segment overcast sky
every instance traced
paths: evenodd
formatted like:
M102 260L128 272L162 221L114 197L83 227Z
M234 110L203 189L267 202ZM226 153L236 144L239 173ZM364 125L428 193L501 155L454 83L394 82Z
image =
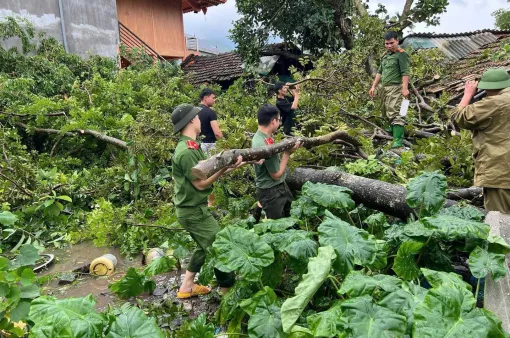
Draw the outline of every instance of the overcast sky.
M426 27L426 25L417 25L413 32L429 32L452 33L470 31L488 28L494 28L494 19L490 14L500 8L509 8L508 0L450 0L450 4L446 13L441 16L441 22L440 26L434 27ZM226 4L208 8L207 14L199 13L189 13L184 15L185 32L204 40L204 44L210 47L217 47L223 51L227 51L236 47L228 38L229 30L232 26L232 22L236 20L239 16L236 11L235 0L228 0ZM371 0L370 5L373 9L377 7L377 3L383 3L391 14L402 10L405 0L387 0L375 1Z

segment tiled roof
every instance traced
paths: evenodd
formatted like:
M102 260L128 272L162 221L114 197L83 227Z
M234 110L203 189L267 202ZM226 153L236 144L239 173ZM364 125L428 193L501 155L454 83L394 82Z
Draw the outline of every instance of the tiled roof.
M421 48L438 48L445 53L446 56L454 60L458 60L468 55L468 54L486 44L496 41L498 37L510 34L510 31L485 29L487 30L450 34L424 33L414 33L405 37L401 42L404 47L411 46L418 49Z
M426 88L426 92L430 94L438 94L445 91L452 95L461 95L464 89L465 82L469 80L478 80L485 71L490 68L503 68L510 72L510 59L506 59L495 61L491 57L501 50L502 44L510 44L510 32L498 37L496 41L486 44L472 52L465 57L455 62L452 66L452 74L436 83L431 85Z
M186 74L189 81L193 84L198 84L232 80L242 76L244 72L242 59L238 54L231 52L217 55L205 56L198 56L192 54L185 58L181 65L181 67Z
M209 7L214 6L226 3L227 0L183 0L182 3L183 9L183 13L187 13L189 12L196 11L196 5L195 5L195 9L192 4L196 4L200 7L200 10L204 11L204 14L206 11L208 6Z

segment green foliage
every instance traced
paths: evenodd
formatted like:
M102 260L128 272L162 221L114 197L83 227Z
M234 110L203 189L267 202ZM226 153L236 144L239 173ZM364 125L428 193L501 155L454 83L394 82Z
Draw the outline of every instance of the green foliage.
M418 177L411 180L407 187L407 195L406 200L409 206L419 210L418 215L419 217L432 215L437 213L442 207L446 198L445 197L445 193L447 188L446 177L436 172L432 172L428 173L424 173Z
M303 186L302 191L304 195L308 197L317 204L325 208L334 208L343 209L347 211L354 209L355 205L353 200L351 199L350 195L352 191L346 188L327 184L306 182Z
M415 279L419 277L419 270L417 265L415 261L415 255L419 253L423 247L424 243L413 241L407 241L402 244L399 248L394 262L393 269L399 277L405 280L411 280Z
M328 276L332 267L332 264L336 257L334 249L330 246L329 246L319 248L317 257L310 259L308 265L308 272L304 275L302 280L296 288L294 297L288 299L282 304L281 313L283 330L288 333L294 325L304 309L319 288Z
M470 270L474 277L479 278L485 278L490 271L493 281L497 281L501 279L506 276L507 272L506 267L505 255L496 253L490 252L479 247L476 247L471 253L469 257L469 264Z
M504 9L500 9L496 11L491 14L495 17L495 26L499 29L503 30L507 30L510 29L510 10Z

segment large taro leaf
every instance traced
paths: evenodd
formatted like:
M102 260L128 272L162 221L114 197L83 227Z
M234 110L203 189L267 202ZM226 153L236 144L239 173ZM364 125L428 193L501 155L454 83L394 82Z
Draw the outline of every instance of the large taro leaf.
M421 271L428 282L433 288L438 288L442 286L449 286L456 287L461 290L464 296L463 299L462 308L464 311L468 311L472 309L475 304L475 300L473 296L473 291L471 285L463 281L461 276L455 273L450 272L446 272L436 271L424 268L421 268Z
M21 248L19 254L13 262L13 267L15 268L23 266L27 266L34 265L40 257L39 256L38 249L36 249L33 245L29 244L24 244Z
M327 278L330 272L332 264L336 257L335 250L330 246L319 248L317 257L311 258L309 259L308 268L308 272L304 275L302 280L296 288L294 297L286 299L281 308L281 314L282 324L284 332L289 333L292 327L317 290Z
M414 317L413 338L436 338L443 337L454 338L479 337L504 338L505 334L501 326L501 321L488 311L481 309L465 309L462 304L475 302L472 294L466 295L462 289L453 285L445 285L429 290L423 302L417 305L414 312ZM466 300L465 297L471 297L473 300Z
M438 172L424 172L419 176L411 180L406 187L407 193L406 199L407 203L411 208L415 208L419 210L419 217L433 215L439 212L445 202L447 185L446 177Z
M122 338L126 337L135 338L144 338L149 337L160 338L164 338L165 336L157 324L155 319L147 317L143 311L136 307L123 305L120 310L120 313L112 324L110 331L106 338Z
M338 292L340 294L346 294L351 298L367 295L372 295L375 290L381 290L383 295L399 290L402 281L395 277L388 275L382 275L368 276L359 271L351 271L344 280Z
M55 318L51 320L47 320L37 323L30 331L30 338L53 338L57 337L62 338L76 338L70 325L68 318ZM95 337L94 335L90 337Z
M214 338L215 328L212 323L207 323L207 317L205 313L202 313L188 325L188 330L190 337L209 338Z
M386 308L407 318L408 324L407 333L410 333L414 322L414 309L418 304L422 303L427 293L426 289L411 282L402 282L402 288L395 291L389 294L379 301L378 305Z
M300 197L292 202L291 210L290 212L291 216L297 219L301 219L304 217L312 217L318 214L318 208L311 198L306 196L302 195Z
M475 221L482 221L484 217L483 213L474 207L470 206L463 206L455 205L450 207L441 209L440 212L441 215L446 215L455 216L462 219L466 220Z
M505 240L505 239L498 235L491 235L487 238L488 244L488 248L490 252L502 254L506 255L506 254L510 253L510 246Z
M306 182L303 186L302 193L312 199L316 203L326 208L337 209L342 209L348 211L354 209L355 204L350 195L353 194L351 190L340 186L318 183Z
M419 273L420 271L415 260L415 256L420 252L423 247L423 243L411 240L403 243L399 248L393 264L393 269L397 275L404 280L412 280L419 277Z
M262 234L266 232L270 232L275 233L282 232L289 228L294 226L298 220L294 218L283 218L275 220L269 219L255 225L254 226L254 231L258 234Z
M379 305L373 304L371 296L363 296L344 301L341 305L343 313L342 318L347 322L346 327L348 333L348 337L384 338L389 337L404 337L407 326L407 322L405 317Z
M262 290L256 293L248 299L243 300L239 305L248 315L253 316L258 304L264 299L266 304L276 304L277 300L277 297L272 288L265 286Z
M443 215L439 215L434 217L428 217L416 222L406 225L404 229L404 235L411 237L432 237L448 241L452 241L472 238L477 239L487 239L490 228L487 224L474 221L465 220L454 216Z
M353 270L355 265L367 266L374 263L377 253L379 247L374 237L370 235L365 231L357 228L343 221L326 210L326 217L318 228L319 234L319 243L324 246L331 245L335 250L337 255L337 259L335 263L335 269L341 274L346 276L349 271Z
M284 266L284 262L280 253L275 253L275 259L272 264L268 266L263 268L262 273L261 280L263 284L268 286L274 288L279 285L282 279Z
M53 297L43 296L32 301L29 317L31 321L35 323L34 331L47 333L52 331L49 327L54 323L58 323L58 327L51 333L56 335L55 330L64 333L72 332L74 337L92 338L93 337L101 337L103 330L105 324L101 315L97 313L94 308L96 301L90 294L89 296L80 298L75 298L57 299Z
M283 331L280 308L276 304L276 299L273 300L268 297L261 298L256 307L248 322L248 332L250 338L265 338L267 337L282 338L287 336Z
M340 332L341 332L345 323L341 318L342 314L342 310L340 305L338 302L326 311L321 312L311 315L307 317L307 322L311 331L315 337L334 337Z
M130 267L124 277L118 281L110 284L108 288L123 298L127 298L140 295L141 293L146 292L151 293L155 288L155 283L149 279L143 274L137 272L135 268Z
M165 273L169 271L175 266L176 262L177 261L173 258L168 256L165 256L154 259L151 262L143 271L146 277L150 277L158 274Z
M270 246L266 243L257 235L247 230L237 227L228 226L222 230L216 235L216 239L213 246L216 251L216 268L222 271L227 272L237 271L244 279L251 281L258 281L261 276L262 268L270 265L274 259L274 253Z
M473 276L479 279L481 278L485 278L488 274L490 272L494 281L498 281L507 275L506 266L506 262L504 254L493 253L479 247L477 247L470 253L469 260L469 267L471 272Z
M280 242L276 245L279 251L288 253L291 256L295 258L304 262L307 262L309 258L317 255L317 242L311 239L312 234L306 231L302 230L290 230L286 231Z
M369 268L373 270L380 270L384 269L387 265L387 261L388 255L389 245L387 241L377 239L376 242L376 246L377 250L375 258L375 260L367 266Z

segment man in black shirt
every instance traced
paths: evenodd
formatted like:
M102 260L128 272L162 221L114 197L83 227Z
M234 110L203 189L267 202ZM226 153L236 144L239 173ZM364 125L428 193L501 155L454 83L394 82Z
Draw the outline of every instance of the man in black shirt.
M295 111L298 107L299 102L300 98L300 92L299 85L297 85L291 90L292 96L288 96L289 88L289 84L287 83L278 82L274 88L277 95L276 105L280 112L282 120L283 127L283 131L285 135L291 135L292 129L294 127Z
M201 142L201 146L203 151L209 156L211 150L215 149L217 139L224 137L219 127L217 120L217 115L215 111L211 109L215 102L216 95L215 95L214 91L208 88L204 88L200 94L200 98L201 102L200 106L202 109L199 113L199 118L201 122L201 134L200 134L203 138Z

